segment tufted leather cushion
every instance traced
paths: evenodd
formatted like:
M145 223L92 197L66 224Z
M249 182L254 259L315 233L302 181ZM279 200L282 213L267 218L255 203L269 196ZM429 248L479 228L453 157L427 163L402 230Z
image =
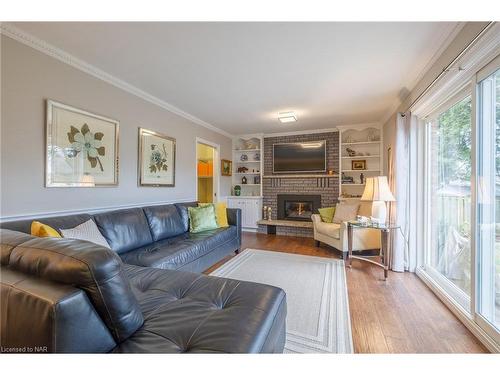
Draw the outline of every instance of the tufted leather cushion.
M73 286L45 280L13 270L2 265L1 272L1 337L2 352L18 348L37 348L42 352L77 353L103 353L111 350L117 345L110 332L92 305L84 291Z
M284 346L286 299L284 291L278 288L266 285L208 276L186 272L163 270L125 265L125 270L130 280L133 292L139 301L144 317L144 326L114 350L118 352L181 353L217 353L221 352L234 353L281 352Z
M188 203L179 203L175 204L176 207L181 217L183 227L184 231L185 232L189 231L189 220L188 207L197 207L197 202L190 202Z
M237 228L233 226L225 228L219 228L212 230L196 233L187 232L178 236L153 243L144 247L131 251L121 255L122 259L125 263L147 267L152 267L166 269L177 269L215 250L220 246L224 246L227 242L232 241L236 236Z
M143 207L143 209L150 227L154 242L167 238L176 236L185 232L184 228L183 221L177 209L174 205L162 205L158 206Z
M73 228L91 219L91 216L88 214L78 214L74 215L70 215L54 217L45 217L27 220L14 221L10 222L1 223L0 228L23 232L29 234L31 233L31 223L34 221L38 221L51 227L57 230L61 234L59 230L62 229L68 229Z
M9 268L27 274L36 276L43 279L76 286L85 291L100 316L118 343L125 340L143 324L143 317L137 301L131 291L130 284L124 272L121 260L113 251L86 241L56 238L34 238L15 247L11 252L9 262Z
M0 229L1 242L0 246L1 252L1 265L8 265L9 261L12 250L17 246L36 237L21 232L8 230L6 229Z
M142 208L131 208L133 209L118 210L95 215L94 219L100 231L106 239L112 250L118 253L123 253L136 248L152 243L153 241L147 220Z

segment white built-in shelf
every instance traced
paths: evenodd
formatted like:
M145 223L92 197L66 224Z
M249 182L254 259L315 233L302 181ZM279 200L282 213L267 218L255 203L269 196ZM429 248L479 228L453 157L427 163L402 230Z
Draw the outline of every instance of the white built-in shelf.
M359 173L368 172L379 172L382 170L378 169L373 169L357 170L348 169L350 170L345 169L347 170L342 170L342 172L361 172Z
M339 126L339 144L340 142L339 158L340 174L345 173L350 176L355 176L363 173L367 177L373 177L381 174L383 167L383 130L381 124L370 124L346 126ZM347 196L352 195L346 192L361 192L366 185L359 183L343 183L341 178L339 178L339 189L340 201L347 200L359 200L359 197L348 197L342 198L344 190ZM364 160L366 169L352 169L352 164L357 160ZM350 156L346 149L350 149L354 151L355 156ZM360 178L355 180L360 183Z
M264 175L263 178L270 179L291 178L332 178L340 176L336 173L334 174L285 174L279 175L281 174L271 175Z
M263 135L250 134L248 135L243 135L233 138L232 147L232 166L233 170L232 177L232 190L237 185L241 187L241 194L238 199L249 197L253 199L262 199L262 177L264 168L263 159ZM256 227L255 223L261 216L261 210L254 211L252 209L242 216L252 216L252 223L251 228ZM246 166L247 172L238 172L238 168ZM246 176L248 184L242 184L242 177ZM241 160L241 156L247 154L247 160ZM260 182L255 185L254 181ZM254 159L260 157L258 161ZM243 224L248 218L243 220Z
M357 145L358 145L379 144L382 142L380 141L364 141L362 142L356 142L342 143L342 146Z
M354 157L346 156L342 156L342 159L355 159L372 158L378 158L381 156L377 155L360 155L358 156L352 156Z

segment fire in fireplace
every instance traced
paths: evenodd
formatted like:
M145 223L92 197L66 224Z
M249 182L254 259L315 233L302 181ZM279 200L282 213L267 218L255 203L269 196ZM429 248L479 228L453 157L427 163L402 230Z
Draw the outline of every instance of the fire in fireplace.
M286 195L278 195L278 219L285 220L311 221L311 214L319 212L317 211L321 206L321 195Z

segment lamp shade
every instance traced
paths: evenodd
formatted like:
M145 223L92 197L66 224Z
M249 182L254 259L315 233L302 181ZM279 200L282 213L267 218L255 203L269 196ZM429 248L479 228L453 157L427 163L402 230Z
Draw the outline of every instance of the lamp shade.
M361 198L362 201L382 201L386 202L391 201L396 201L388 186L388 181L386 176L377 176L375 177L367 177L365 187L363 194Z

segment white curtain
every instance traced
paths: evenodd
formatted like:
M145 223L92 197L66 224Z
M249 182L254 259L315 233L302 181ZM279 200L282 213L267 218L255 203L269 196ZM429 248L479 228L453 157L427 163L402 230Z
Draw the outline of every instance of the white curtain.
M391 241L392 250L391 269L397 272L403 272L409 269L408 235L410 219L410 160L411 128L416 125L416 119L409 112L405 114L397 114L394 139L388 155L388 175L389 185L397 202L390 202L389 213L390 221L398 224L402 229L393 231Z

